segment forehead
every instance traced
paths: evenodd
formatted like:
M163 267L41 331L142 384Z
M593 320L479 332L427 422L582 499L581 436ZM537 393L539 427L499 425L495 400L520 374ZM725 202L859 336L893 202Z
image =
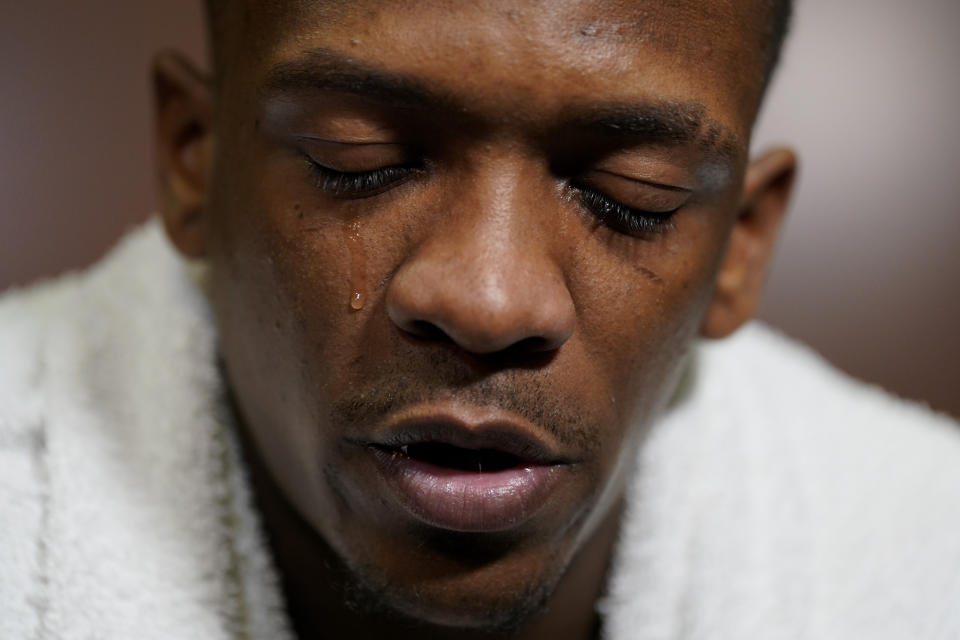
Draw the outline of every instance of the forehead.
M233 12L231 45L228 66L247 85L263 86L277 67L311 59L303 54L314 50L333 51L368 65L422 80L441 92L456 93L466 102L507 113L521 104L526 112L557 110L565 104L601 99L627 101L672 101L702 104L706 113L746 140L763 89L764 12L760 0L488 0L478 3L443 0L300 0L265 3L248 1L243 12Z

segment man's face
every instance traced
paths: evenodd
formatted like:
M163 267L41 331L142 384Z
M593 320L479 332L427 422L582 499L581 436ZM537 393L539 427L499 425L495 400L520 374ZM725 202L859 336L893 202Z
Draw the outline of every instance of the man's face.
M253 441L283 493L361 581L405 614L445 624L480 625L517 614L542 599L619 498L640 441L673 392L689 348L713 299L716 275L738 213L750 130L762 89L761 15L751 0L488 2L291 3L269 10L253 2L245 15L235 17L214 120L215 158L205 206L213 296L227 374Z

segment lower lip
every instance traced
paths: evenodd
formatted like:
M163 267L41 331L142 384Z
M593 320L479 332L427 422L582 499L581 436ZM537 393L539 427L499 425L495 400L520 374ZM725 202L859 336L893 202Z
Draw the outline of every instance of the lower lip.
M528 465L490 472L472 472L438 466L394 452L378 449L371 449L380 469L397 500L415 518L433 527L462 532L492 532L512 529L529 520L546 502L560 477L562 465Z

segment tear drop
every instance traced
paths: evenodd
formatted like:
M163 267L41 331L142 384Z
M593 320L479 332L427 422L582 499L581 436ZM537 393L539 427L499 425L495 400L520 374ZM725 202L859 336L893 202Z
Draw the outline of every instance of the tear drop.
M350 261L350 269L348 286L350 293L349 306L351 310L358 311L364 308L366 293L366 254L360 237L358 221L354 220L346 220L343 226L344 239Z
M358 311L362 309L364 305L364 296L362 292L358 291L354 291L351 296L350 305L351 309Z

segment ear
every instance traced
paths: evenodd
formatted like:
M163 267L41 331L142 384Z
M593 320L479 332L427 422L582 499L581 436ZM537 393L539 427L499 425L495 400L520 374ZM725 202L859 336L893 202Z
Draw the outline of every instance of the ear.
M797 160L793 152L786 149L778 149L766 153L753 161L747 169L738 218L734 225L722 263L716 277L713 297L704 318L700 333L705 337L716 339L728 336L753 317L759 304L780 227L785 214L796 176Z
M162 202L162 217L168 236L181 253L192 258L202 257L206 251L206 218L204 210L205 192L212 153L212 94L208 80L183 57L175 52L162 52L153 60L152 77L155 106L156 158L158 164Z

